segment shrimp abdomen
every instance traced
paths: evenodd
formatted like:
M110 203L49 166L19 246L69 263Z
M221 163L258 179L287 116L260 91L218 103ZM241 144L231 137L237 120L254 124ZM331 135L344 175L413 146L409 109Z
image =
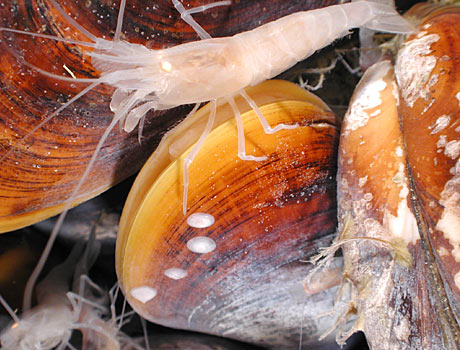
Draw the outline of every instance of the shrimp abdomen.
M387 4L370 1L355 1L355 2L302 12L287 16L251 31L238 34L233 37L245 49L247 65L253 73L251 85L255 85L264 80L274 77L310 55L348 33L349 29L360 27L365 27L376 30L395 33L410 32L413 28L405 19L398 14L393 6Z

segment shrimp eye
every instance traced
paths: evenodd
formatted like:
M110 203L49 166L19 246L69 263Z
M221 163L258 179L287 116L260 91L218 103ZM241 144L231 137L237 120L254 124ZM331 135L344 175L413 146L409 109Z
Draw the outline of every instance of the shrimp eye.
M167 61L163 61L161 64L161 69L168 73L170 73L172 69L172 65L171 63Z

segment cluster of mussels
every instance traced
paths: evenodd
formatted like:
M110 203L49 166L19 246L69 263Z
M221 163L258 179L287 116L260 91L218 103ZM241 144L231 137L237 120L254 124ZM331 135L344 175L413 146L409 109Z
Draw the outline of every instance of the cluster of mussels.
M215 125L189 169L188 212L183 216L183 161L201 133L211 109L208 105L167 132L136 178L126 201L118 228L115 257L118 281L127 301L137 313L154 324L215 335L273 349L339 349L362 349L348 337L362 330L371 349L460 349L460 7L423 4L415 5L406 15L418 28L413 34L394 38L391 49L365 71L353 95L342 123L321 99L294 84L277 79L246 89L270 125L298 123L298 127L266 135L256 114L242 98L235 98L244 122L247 154L267 155L264 161L252 162L239 160L236 128L231 108L227 105L218 106ZM5 160L1 169L0 198L6 198L0 210L0 231L9 231L58 213L80 173L72 166L82 167L86 163L72 160L82 147L89 149L106 124L82 124L64 118L52 123L63 133L42 130L22 143L17 161ZM164 131L176 123L170 115L178 110L165 112L145 127L145 145L137 145L137 136L127 136L115 130L105 147L77 203L96 195L138 168ZM30 83L19 76L16 80L7 77L15 67L15 56L1 58L8 70L2 69L2 81L10 81L1 94L3 116L15 113L16 103L6 92L28 91ZM103 119L109 95L100 88L72 108L85 120L90 109L92 120ZM28 129L45 104L56 98L56 91L45 91L42 98L29 106L23 117ZM25 131L3 118L0 150L9 151L12 141ZM218 343L220 349L249 349L249 345ZM185 335L175 346L186 348L195 341ZM211 349L212 338L194 344L197 349ZM323 260L317 268L310 261L319 253ZM70 66L79 54L70 50L67 60ZM167 341L157 336L152 345ZM131 163L130 153L136 153L135 163ZM76 88L66 86L66 95ZM53 194L44 199L43 190ZM35 80L46 79L35 73Z

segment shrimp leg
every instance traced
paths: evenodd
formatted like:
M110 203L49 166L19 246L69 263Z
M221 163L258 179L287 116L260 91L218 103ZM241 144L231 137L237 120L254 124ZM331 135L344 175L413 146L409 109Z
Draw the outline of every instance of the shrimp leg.
M211 100L211 111L206 125L199 139L187 156L185 157L184 162L184 168L183 179L184 183L183 202L183 212L186 216L187 208L188 193L189 181L189 167L198 153L206 139L213 126L215 118L217 105L216 104L216 100ZM200 104L196 104L192 111L188 115L194 115Z
M256 161L262 161L268 158L265 156L260 156L260 157L248 155L247 156L246 152L243 121L242 122L241 114L233 98L228 98L227 101L231 107L233 111L237 126L238 140L238 157L243 160Z
M298 127L299 127L298 123L292 124L285 124L281 123L272 128L255 102L245 91L246 90L241 90L239 93L247 102L257 115L260 123L262 126L266 134L272 134L279 131L283 129L294 129Z
M191 27L193 28L195 32L199 35L200 39L211 39L211 36L203 29L201 25L196 22L190 14L196 13L203 12L207 10L218 6L231 5L231 1L229 0L215 2L210 4L206 5L199 6L188 10L181 4L179 0L172 0L172 2L177 11L181 14L181 18Z

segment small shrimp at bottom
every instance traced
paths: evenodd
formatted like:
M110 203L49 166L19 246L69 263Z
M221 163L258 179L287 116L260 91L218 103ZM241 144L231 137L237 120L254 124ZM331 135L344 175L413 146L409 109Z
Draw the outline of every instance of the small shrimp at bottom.
M132 345L132 349L143 350L143 348L132 341L120 331L121 324L120 317L116 317L113 305L115 299L113 290L109 292L109 296L111 304L110 311L105 305L108 299L104 290L91 281L87 274L98 255L100 247L99 243L95 240L93 231L86 246L81 242L77 243L66 260L61 264L53 268L49 273L36 287L38 305L24 312L20 317L15 314L0 295L0 301L10 314L14 322L0 333L0 341L1 349L32 350L75 349L71 342L72 330L79 330L82 334L82 349L109 350L117 350L121 349L120 343ZM105 319L105 315L112 315L109 320ZM73 283L73 291L68 290Z

